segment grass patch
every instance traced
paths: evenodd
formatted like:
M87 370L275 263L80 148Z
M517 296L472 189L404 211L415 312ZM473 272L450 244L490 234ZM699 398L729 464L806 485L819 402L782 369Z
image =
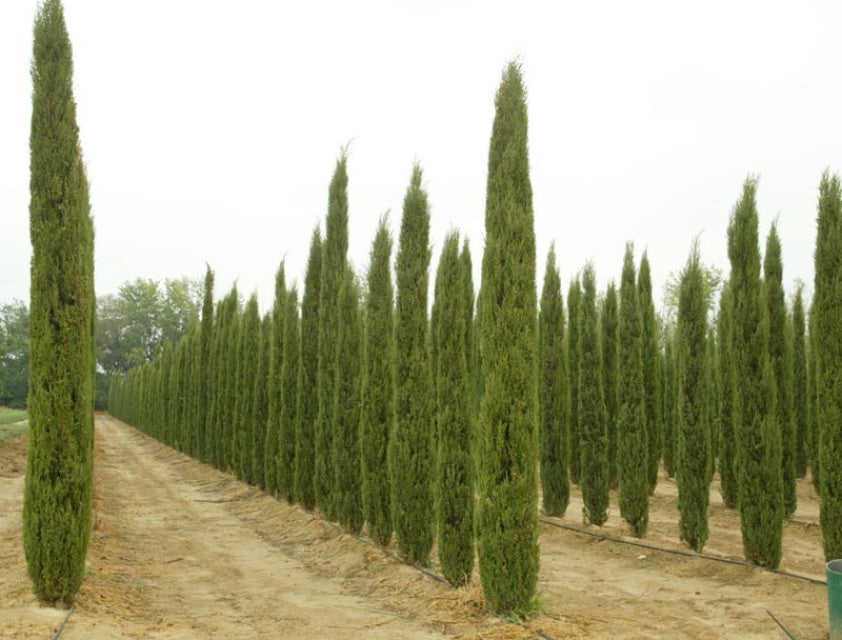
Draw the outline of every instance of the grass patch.
M0 407L0 425L14 423L26 420L27 416L26 410L11 409L3 407Z
M28 420L21 420L13 423L0 424L0 447L9 439L26 432L28 428Z

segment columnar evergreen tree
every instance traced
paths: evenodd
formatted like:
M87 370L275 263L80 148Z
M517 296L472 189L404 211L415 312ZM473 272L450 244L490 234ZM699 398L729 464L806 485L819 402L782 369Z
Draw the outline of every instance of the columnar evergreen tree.
M812 483L816 492L820 492L819 445L819 422L817 366L816 345L817 341L815 335L816 329L815 306L815 299L809 308L809 330L807 343L808 349L807 355L808 395L807 399L808 421L808 442L809 460Z
M554 243L548 253L542 293L539 321L540 359L540 393L539 397L541 460L540 465L544 513L553 516L562 516L568 507L570 490L567 468L567 436L564 429L566 424L565 413L568 409L563 342L564 338L564 306L561 294L561 283L556 261Z
M433 519L434 511L432 477L433 465L432 440L435 416L427 316L428 271L430 259L429 236L429 216L427 195L422 186L421 167L416 164L405 196L397 259L396 356L396 418L389 444L388 455L395 534L399 553L406 560L424 565L428 563L433 543Z
M670 479L676 475L676 466L678 419L678 394L676 340L676 329L673 327L666 330L664 341L665 345L662 368L663 392L664 397L663 406L663 457L665 469Z
M435 333L437 360L435 379L438 433L436 512L438 539L438 554L442 572L446 579L455 586L467 584L473 571L474 557L473 515L474 507L471 448L470 402L468 368L468 345L466 341L466 327L471 321L470 308L466 306L464 279L470 277L460 259L458 234L454 232L446 237L437 273L435 288L435 300L438 313L438 325Z
M735 462L735 404L738 399L738 394L734 356L733 300L729 283L724 284L720 299L720 309L717 317L718 355L716 365L720 391L720 408L718 465L720 478L720 489L724 505L730 508L736 508L738 496Z
M820 519L822 527L824 550L827 560L842 557L842 418L842 361L839 350L842 339L842 269L842 190L839 177L825 172L820 183L815 261L814 313L815 327L814 345L816 366L819 484L821 502Z
M268 419L269 405L269 373L271 356L273 332L272 313L266 313L260 322L260 343L257 362L257 371L253 393L254 398L250 423L252 439L251 459L253 478L252 482L258 486L265 489L265 445L267 432L266 427Z
M236 404L237 408L235 448L235 469L238 476L245 482L254 483L252 460L253 441L252 430L257 427L251 423L254 412L254 389L256 384L258 369L258 353L260 342L260 318L256 294L252 294L247 302L241 322L241 329L239 337L239 372Z
M296 499L294 488L295 471L296 432L298 420L298 410L297 401L300 347L300 335L298 309L298 291L294 285L286 293L283 320L283 344L284 350L281 377L280 417L277 459L277 486L279 494L292 504ZM348 403L353 400L348 397Z
M609 498L608 442L605 420L605 405L603 393L596 295L596 278L593 264L587 264L583 272L582 279L582 297L579 318L581 353L580 365L577 374L579 378L580 462L580 482L584 506L583 515L589 523L600 526L606 521Z
M242 323L242 314L238 292L235 285L231 292L230 317L226 327L226 333L224 349L225 367L221 439L222 454L221 458L222 462L220 469L224 471L237 471L234 465L235 453L235 439L237 420L237 395L240 384L241 369L238 354L239 337Z
M708 476L707 481L708 485L712 482L716 467L716 457L719 446L719 428L720 392L716 370L717 353L714 328L706 323L707 331L706 346L707 350L706 375L705 381L707 390L708 434L710 441L708 460ZM710 306L709 298L704 291L706 313Z
M87 179L81 151L72 86L72 52L60 0L45 0L36 13L32 65L33 103L30 138L30 234L32 243L30 325L29 431L23 516L23 538L28 570L36 597L45 602L70 601L82 583L87 545L90 539L93 453L93 402L95 359L95 315L93 235Z
M603 390L606 412L606 421L608 444L609 485L615 489L618 483L617 468L617 424L619 409L617 393L619 371L618 366L618 300L616 286L612 280L607 287L606 294L601 307L600 318L600 345L602 358L601 362Z
M278 457L280 442L282 379L284 355L284 322L287 292L285 279L285 265L282 261L275 276L275 294L272 312L272 334L270 352L268 386L268 409L264 440L263 487L275 495L279 492L278 479Z
M749 178L744 184L742 196L734 208L728 230L728 251L731 264L730 284L734 310L734 359L739 392L735 399L736 472L744 552L747 561L775 569L780 563L783 519L783 498L780 430L777 419L777 396L773 365L769 357L769 317L761 279L756 202L756 180Z
M678 413L679 417L677 473L680 538L698 553L702 550L709 534L707 511L709 500L711 442L708 369L710 364L707 341L707 303L698 246L696 241L682 275L679 296L677 335L678 355Z
M580 474L580 450L579 385L578 372L581 353L579 338L579 325L578 320L582 294L579 275L569 284L567 301L568 311L567 356L567 370L569 374L569 424L566 430L568 439L569 455L568 459L570 478L573 483L579 484Z
M387 217L382 217L379 223L371 253L367 281L366 307L364 329L364 370L362 384L361 444L363 506L369 534L377 543L384 546L389 543L392 533L391 500L387 455L389 435L394 419L394 297L391 273L392 238L387 225Z
M489 152L485 234L486 244L482 265L480 336L484 387L479 423L482 469L479 476L478 550L481 580L488 605L498 613L526 614L533 608L539 563L537 513L538 412L538 377L537 302L535 267L535 240L527 140L527 114L524 85L518 64L508 64L495 99L496 110Z
M213 294L214 284L214 273L208 264L206 270L200 330L200 354L198 366L197 430L195 436L195 448L198 458L206 463L210 461L209 444L210 400L212 392L212 378L213 372L211 363L213 346L214 306Z
M362 321L359 308L359 288L354 274L350 268L344 272L339 294L338 315L338 341L334 403L334 432L332 442L332 468L334 472L333 496L338 522L348 531L355 534L360 532L364 523L362 505L360 450L360 386L362 347Z
M300 359L298 389L298 417L296 438L294 490L298 502L306 509L312 510L315 505L314 461L316 424L318 413L318 343L319 309L322 255L322 243L319 227L313 231L309 252L301 309L301 320Z
M316 424L314 478L316 503L325 516L331 519L336 519L336 506L332 498L335 476L332 464L332 443L335 426L334 416L337 354L339 334L338 313L339 292L347 265L348 228L347 171L347 160L344 150L338 159L329 190L329 202L326 223L326 234L322 250L322 260L319 311L318 358L318 415Z
M230 425L230 419L229 390L234 373L231 369L231 364L228 357L228 344L233 325L237 322L238 314L238 293L235 285L221 302L214 333L216 361L216 387L213 399L215 419L213 425L213 457L215 466L220 469L224 469L226 465L224 439L227 424Z
M767 238L763 268L769 319L769 352L777 385L777 420L781 434L783 497L784 503L784 516L789 517L794 513L796 506L795 439L794 424L792 417L792 382L789 364L791 359L786 338L786 320L787 314L783 284L781 245L776 226L774 222Z
M799 478L805 477L807 471L808 449L808 399L806 341L806 328L803 298L803 285L798 285L792 308L792 354L793 398L794 402L793 411L796 439L796 473Z
M650 496L654 491L657 483L662 443L661 391L659 363L659 349L658 332L653 299L649 261L645 251L642 256L638 276L638 300L642 321L642 332L645 400L646 413L648 477Z
M647 463L648 455L644 377L643 370L643 337L642 318L638 304L638 293L636 288L632 246L628 244L625 253L620 290L619 339L619 394L618 443L617 458L619 489L619 503L621 515L628 523L634 536L644 537L648 525L649 467Z

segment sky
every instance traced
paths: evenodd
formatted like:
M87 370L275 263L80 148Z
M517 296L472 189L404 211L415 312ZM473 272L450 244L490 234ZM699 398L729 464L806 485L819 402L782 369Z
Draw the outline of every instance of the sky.
M432 283L444 235L455 228L470 239L478 279L483 241L487 156L497 87L507 60L520 61L528 93L529 147L537 248L538 292L550 243L555 242L564 287L589 260L594 263L600 288L619 278L626 241L648 252L658 306L666 280L684 265L694 238L698 237L703 261L728 273L726 228L746 175L759 175L758 202L761 242L776 219L782 241L785 286L790 293L799 279L812 289L817 194L822 170L842 171L842 4L838 0L789 2L771 0L534 2L425 1L281 2L270 0L63 0L75 64L74 87L95 227L97 295L116 293L122 283L135 278L203 278L206 262L215 270L217 298L236 281L241 294L258 293L262 312L271 306L276 268L285 259L288 278L302 285L312 231L326 216L328 186L340 148L349 147L349 259L364 275L377 223L385 212L397 243L403 199L414 162L420 162L431 207ZM29 297L29 150L32 26L37 0L0 1L0 303Z

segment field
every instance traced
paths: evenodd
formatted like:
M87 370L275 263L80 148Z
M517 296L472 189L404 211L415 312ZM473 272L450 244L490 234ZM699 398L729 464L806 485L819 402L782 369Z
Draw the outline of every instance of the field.
M0 444L11 438L24 432L28 425L26 411L22 410L11 409L4 407L0 407Z
M540 584L544 613L524 625L496 618L483 612L480 588L452 589L303 510L288 505L174 451L106 415L96 417L95 524L88 555L88 575L69 618L66 611L40 607L30 592L21 543L20 519L25 459L25 435L16 435L0 449L0 638L49 638L66 619L61 639L134 638L483 638L785 638L767 612L771 610L798 639L827 637L827 600L825 585L750 567L632 546L618 540L605 540L570 529L627 540L613 494L609 522L602 529L581 525L581 501L576 493L564 519L542 519ZM808 481L799 480L799 511L785 527L782 569L819 580L824 578L817 499ZM685 552L677 539L676 485L663 476L651 504L649 536L642 543ZM721 506L716 485L711 489L711 535L705 553L724 558L742 558L738 516Z

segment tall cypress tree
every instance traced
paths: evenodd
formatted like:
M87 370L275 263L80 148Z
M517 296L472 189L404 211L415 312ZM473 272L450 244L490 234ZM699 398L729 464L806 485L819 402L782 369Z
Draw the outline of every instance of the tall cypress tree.
M268 419L269 391L269 374L272 345L273 330L272 313L266 313L260 322L260 343L257 362L257 370L254 387L254 400L252 408L252 416L250 421L252 440L252 482L258 486L265 489L265 455L266 427Z
M581 353L580 365L577 374L579 379L580 461L580 482L584 507L583 514L589 523L600 526L606 521L609 498L608 441L605 421L605 405L603 393L596 296L596 278L593 264L587 264L583 272L582 279L582 297L579 318Z
M696 241L682 275L679 292L677 336L678 354L678 406L679 424L677 443L677 473L680 538L698 553L702 550L709 534L707 511L709 499L711 444L709 393L709 357L707 341L707 302L698 245Z
M780 563L783 519L783 497L780 430L777 419L777 395L773 366L769 357L769 317L760 272L760 259L756 202L756 180L749 178L744 184L742 196L734 208L728 230L728 251L731 264L730 284L734 309L734 359L739 392L735 414L736 453L735 462L744 552L747 561L775 569Z
M665 345L662 368L663 390L664 399L663 404L663 457L665 469L669 477L673 478L676 473L677 438L678 424L678 403L676 341L676 330L674 326L665 331Z
M479 425L482 468L479 485L478 546L481 579L487 603L497 613L525 614L533 608L539 563L537 511L538 408L537 298L535 268L535 239L528 155L526 95L519 66L513 62L506 67L495 101L496 110L489 151L485 230L486 244L482 265L480 336L484 386Z
M808 449L808 400L805 316L803 298L803 285L799 285L793 302L791 319L792 327L792 349L793 409L793 414L796 438L796 449L795 464L797 477L804 478L807 471Z
M616 488L618 483L617 468L617 424L619 409L617 391L619 371L618 366L618 300L616 286L613 281L608 284L605 297L601 306L600 319L601 330L600 337L602 360L602 377L608 444L609 483L611 487Z
M569 423L566 430L568 439L569 455L569 468L570 478L573 483L579 484L580 476L580 431L579 408L579 380L578 373L581 354L579 325L578 320L582 294L579 275L569 284L567 301L568 311L567 356L567 370L569 374Z
M542 293L539 318L540 362L540 395L539 399L541 456L540 465L544 513L553 516L562 516L568 507L570 490L567 467L567 439L565 431L565 413L568 409L563 342L564 338L564 307L561 295L561 281L556 263L555 248L553 243L548 254Z
M817 406L817 442L819 469L819 491L821 499L820 521L822 526L824 551L827 560L842 557L842 418L842 360L839 353L839 346L842 342L842 289L839 285L842 279L842 189L838 175L831 175L826 170L820 184L815 257L814 318L815 329L814 346L816 366Z
M808 393L807 400L808 422L808 446L811 477L813 486L817 493L820 492L819 445L819 421L817 365L816 347L817 341L815 334L817 329L815 313L816 302L815 298L809 309L809 330L807 344L808 348L807 357L807 383Z
M301 309L301 327L297 422L294 479L294 491L299 504L311 511L315 505L314 460L315 431L318 412L318 341L320 280L322 257L322 243L319 227L313 230L306 270Z
M638 300L642 321L642 336L647 439L648 452L647 456L649 489L650 495L654 492L657 483L662 445L661 390L659 359L658 326L656 320L652 290L650 268L647 253L643 252L638 275Z
M734 358L733 300L730 285L726 282L722 289L719 312L717 317L718 355L716 364L720 391L720 429L718 465L720 477L720 489L724 505L730 508L736 508L738 497L737 481L735 463L735 403L738 399L738 390L736 384L736 372Z
M236 471L234 464L235 452L234 446L237 421L237 397L241 370L238 354L239 335L241 330L242 316L239 295L236 285L232 288L229 312L230 316L226 325L225 343L223 349L225 365L224 385L222 403L221 456L221 470L226 471L230 470Z
M796 506L795 436L792 416L792 382L789 364L791 359L786 338L786 318L787 314L783 284L783 271L781 255L781 243L774 222L767 237L763 268L769 319L769 352L777 385L777 421L781 432L782 470L784 510L784 516L789 517L794 513Z
M294 488L296 437L298 407L297 403L300 347L300 335L298 309L298 290L293 286L286 292L283 319L283 344L284 350L281 374L281 387L279 433L277 459L277 485L279 494L291 503L297 499Z
M429 236L429 216L427 195L422 186L422 169L416 164L405 196L397 259L396 360L396 417L388 451L394 525L398 550L401 556L412 563L428 564L433 542L433 524L434 508L432 489L434 406L427 311L428 271L430 259Z
M235 469L239 478L246 482L253 483L253 438L251 431L256 427L251 422L254 406L254 392L257 376L258 352L260 341L260 318L256 294L252 294L247 302L242 318L238 345L239 359L239 372L238 377L235 449Z
M370 537L383 547L389 543L392 533L391 500L387 456L389 435L394 419L394 297L390 265L392 248L392 238L387 225L387 217L382 217L379 223L371 253L367 281L366 307L364 329L364 369L362 385L361 443L363 504Z
M644 537L648 525L649 467L647 463L648 455L644 377L643 370L643 338L642 319L638 303L632 245L628 244L625 252L620 291L619 338L619 391L618 446L617 457L619 488L619 503L621 515L628 523L634 536Z
M466 306L464 279L471 276L464 271L459 252L459 236L454 232L446 237L437 273L435 288L435 299L438 312L438 325L435 334L437 359L436 378L436 397L438 434L436 512L438 539L438 552L442 573L452 585L461 586L470 580L474 562L473 512L474 508L470 428L470 404L468 366L468 345L465 338L467 326L471 320L470 308Z
M30 235L32 244L30 321L29 434L23 514L23 538L29 576L36 596L44 602L70 601L81 585L91 526L95 344L94 245L87 179L81 151L72 86L72 51L60 0L44 0L35 18L32 68L33 102L30 137Z
M284 319L286 300L285 263L281 262L275 276L274 302L272 312L272 333L270 351L268 386L268 409L264 440L263 487L275 495L279 492L278 479L278 454L280 446L280 439L282 380L284 353Z
M316 504L328 519L336 519L336 509L332 495L335 477L332 465L332 443L335 426L334 416L337 354L339 334L339 292L347 265L348 228L347 171L347 159L344 150L337 161L329 189L329 201L326 222L326 234L322 250L322 259L319 307L318 358L318 415L316 424L314 476Z

